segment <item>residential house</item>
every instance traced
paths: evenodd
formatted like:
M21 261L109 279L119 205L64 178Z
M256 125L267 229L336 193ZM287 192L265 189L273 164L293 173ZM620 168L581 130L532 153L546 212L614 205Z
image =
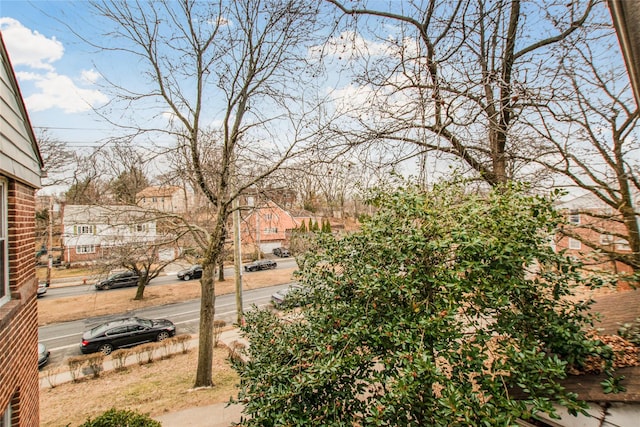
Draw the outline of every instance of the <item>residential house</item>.
M0 426L18 426L29 427L39 425L39 377L37 364L38 356L38 327L36 293L38 282L35 273L34 253L35 235L35 192L40 187L43 163L31 125L4 42L0 34L0 235Z
M291 230L296 228L299 224L291 214L271 200L267 200L258 205L254 205L254 199L248 196L247 201L249 208L241 223L241 239L244 246L253 251L258 249L264 253L270 253L275 248L281 246L287 246L287 233Z
M552 420L546 419L546 424L550 426L575 427L634 427L640 425L640 366L630 366L619 370L617 374L624 378L620 385L626 389L620 393L603 393L601 382L605 379L603 375L590 375L570 377L565 384L569 390L578 393L579 397L589 403L588 413L590 417L580 415L576 417L561 412L561 419ZM624 253L629 250L627 242L618 235L624 234L619 223L601 218L615 213L592 195L586 195L568 201L558 206L568 215L568 219L579 236L607 249ZM631 82L637 106L640 106L640 25L640 2L623 0L607 0ZM615 334L621 324L632 322L640 317L640 290L636 289L624 290L620 292L597 296L593 310L600 313L601 321L595 325L603 334ZM595 254L593 248L585 246L580 239L566 237L558 242L558 248L565 249L571 254L584 257ZM612 269L620 271L625 267L617 263L609 263Z
M620 273L631 273L631 268L620 262L611 261L610 257L606 256L606 252L625 254L631 252L628 242L625 238L626 230L619 214L591 193L586 194L563 202L555 207L566 216L568 224L564 226L555 243L557 250L565 250L568 254L584 261L587 267Z
M151 186L144 189L136 194L136 201L138 205L143 208L153 210L170 213L185 213L188 208L188 202L187 193L181 188L177 186Z
M149 216L145 210L134 206L65 205L62 209L62 231L63 261L71 264L94 261L108 257L110 248L120 245L154 241L157 236L155 219Z

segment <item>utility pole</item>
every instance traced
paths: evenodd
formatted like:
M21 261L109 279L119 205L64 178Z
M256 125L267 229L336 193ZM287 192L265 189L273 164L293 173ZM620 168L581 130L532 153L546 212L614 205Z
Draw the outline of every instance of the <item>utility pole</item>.
M242 285L242 252L241 250L240 219L239 200L237 196L232 202L233 213L232 220L233 218L234 250L234 266L236 289L236 300L237 322L238 325L242 325L243 319L243 308Z
M46 281L46 287L49 287L51 282L51 273L53 262L52 248L53 246L53 196L49 196L48 222L48 246L47 250L48 258Z

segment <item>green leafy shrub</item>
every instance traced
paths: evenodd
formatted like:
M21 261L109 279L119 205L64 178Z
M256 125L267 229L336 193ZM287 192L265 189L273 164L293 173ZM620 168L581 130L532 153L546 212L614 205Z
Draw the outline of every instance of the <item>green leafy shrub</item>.
M119 410L112 408L94 419L89 418L88 420L79 427L161 427L161 423L152 419L147 415L141 414L137 412L128 410Z
M583 366L593 355L610 356L601 343L587 335L593 320L587 303L570 298L578 286L591 286L599 280L595 275L582 275L580 267L571 257L555 252L548 242L562 220L549 198L528 195L525 188L511 185L480 193L470 191L462 185L439 185L428 191L409 185L399 190L378 191L370 195L374 213L356 233L337 235L318 233L314 249L300 256L298 281L308 291L305 305L278 315L266 309L248 311L242 331L251 344L243 353L248 356L248 364L235 359L233 365L240 375L239 401L245 402L246 426L301 425L342 426L346 425L443 426L515 425L517 419L529 419L540 412L556 415L552 402L562 403L572 415L582 411L587 405L561 386L570 368ZM617 390L614 379L607 388Z

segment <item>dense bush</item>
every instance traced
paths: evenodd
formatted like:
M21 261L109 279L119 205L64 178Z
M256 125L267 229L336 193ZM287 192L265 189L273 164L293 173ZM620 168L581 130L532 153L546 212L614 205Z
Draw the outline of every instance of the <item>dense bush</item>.
M480 193L453 184L438 186L429 191L411 186L397 191L381 191L372 195L374 215L363 223L360 231L348 234L319 233L313 250L299 257L299 282L305 289L305 303L281 317L266 309L247 312L243 332L251 345L239 353L248 357L247 363L233 362L241 377L239 400L245 402L246 426L305 425L430 426L515 425L518 419L529 419L537 413L555 414L554 402L574 413L582 411L586 404L561 386L570 368L581 368L593 355L606 355L601 342L592 339L587 332L593 323L588 302L578 302L571 296L578 285L593 286L603 283L596 275L582 276L580 266L568 255L555 252L549 242L562 220L549 199L530 195L515 185Z
M141 414L134 411L124 410L118 410L113 408L94 419L89 418L88 420L79 427L161 427L161 423L152 419L147 415Z

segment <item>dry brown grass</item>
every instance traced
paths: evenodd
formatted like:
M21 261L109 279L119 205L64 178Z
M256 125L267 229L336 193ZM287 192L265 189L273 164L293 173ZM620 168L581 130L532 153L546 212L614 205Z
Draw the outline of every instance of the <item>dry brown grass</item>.
M214 352L213 370L215 386L211 388L193 390L197 361L197 349L192 349L186 354L177 354L168 359L154 362L140 366L135 365L122 372L111 371L102 373L100 377L95 379L91 378L75 383L62 384L52 389L48 388L42 389L40 393L40 410L41 426L79 426L89 417L94 418L112 407L133 410L155 416L194 407L204 406L227 401L236 394L237 375L226 360L227 354L226 348L216 348Z
M186 354L175 355L168 359L140 366L133 365L123 372L103 372L99 378L58 385L54 388L43 388L40 394L40 406L41 426L78 426L89 417L95 417L113 407L120 409L130 409L155 416L163 413L228 401L236 392L237 376L226 360L228 352L226 348L217 348L214 353L213 366L213 375L216 386L210 389L192 390L197 364L197 349L192 349ZM200 282L196 280L174 284L146 288L144 301L134 301L135 288L97 292L88 296L38 300L40 324L78 319L87 317L121 312L137 308L187 300L200 297ZM291 282L295 268L250 273L243 276L243 289L248 290ZM235 292L235 282L232 278L216 284L216 294L220 295Z
M45 297L38 300L38 322L40 326L51 323L75 320L90 317L123 312L146 307L190 300L200 297L200 283L197 279L189 282L181 282L174 284L149 287L145 289L144 299L140 301L134 300L136 289L132 288L121 290L98 291L88 295L73 297L50 299ZM243 289L248 290L280 284L289 283L292 279L292 274L295 268L256 272L243 275ZM222 282L216 282L216 296L235 292L235 280L229 278Z

